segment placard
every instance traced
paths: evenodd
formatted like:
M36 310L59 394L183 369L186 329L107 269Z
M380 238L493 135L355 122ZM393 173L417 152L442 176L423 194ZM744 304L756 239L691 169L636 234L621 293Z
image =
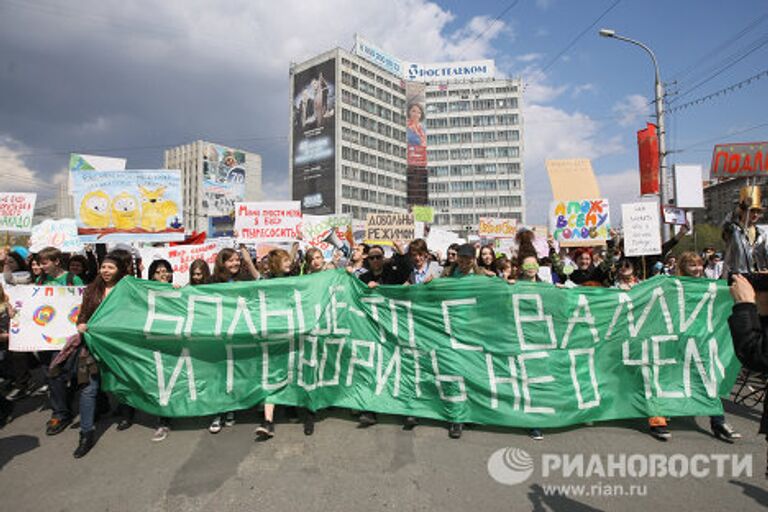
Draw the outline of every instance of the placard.
M679 208L671 206L663 206L662 208L664 223L668 224L677 225L688 225L686 212L683 208Z
M392 245L392 241L410 241L414 239L415 235L415 229L414 218L412 214L390 213L371 213L367 215L365 242L371 244L388 245Z
M302 213L299 201L284 201L280 202L249 202L235 203L235 218L234 233L238 243L250 243L288 241L300 240L301 236Z
M720 177L745 176L752 176L765 175L768 170L768 142L753 142L749 143L733 143L719 144L714 147L710 172L713 178Z
M442 258L445 259L447 255L447 250L450 245L454 243L459 243L459 235L453 232L438 228L432 227L426 239L427 245L429 250L439 252Z
M30 252L36 253L46 247L54 247L64 252L68 253L79 252L83 250L83 245L78 235L77 224L74 219L64 219L58 220L46 219L43 222L32 227L32 231L30 239Z
M587 199L575 201L555 201L551 203L550 212L550 224L552 233L555 240L565 247L602 245L610 236L610 212L608 199Z
M425 206L413 205L411 208L415 221L430 223L434 222L434 208L430 206Z
M491 217L479 217L479 228L478 233L481 238L485 237L492 238L514 238L517 233L517 220Z
M323 253L324 259L330 261L335 251L341 251L345 258L350 256L353 243L352 228L352 220L350 215L329 215L325 216L303 215L302 236L307 245L320 249Z
M589 159L563 159L559 160L546 160L545 164L548 172L554 200L558 201L579 200L600 197L599 187Z
M702 175L702 166L698 165L682 165L676 164L673 166L674 174L675 205L680 208L704 208L703 182Z
M80 308L84 287L19 285L6 287L10 302L17 313L10 321L9 338L9 350L23 352L61 350L69 337L76 333L76 323Z
M4 192L0 194L0 231L11 232L19 232L23 233L31 231L37 193L8 193Z
M180 286L186 286L189 282L189 268L192 262L197 259L204 259L212 271L218 253L222 247L218 241L211 241L203 244L193 245L182 245L170 247L147 247L140 249L143 268L142 277L145 279L150 279L148 272L149 267L153 261L162 259L166 260L171 264L173 271L173 284Z
M637 203L622 204L622 223L624 234L624 255L629 256L661 255L661 242L659 216L659 205L655 202L639 202Z

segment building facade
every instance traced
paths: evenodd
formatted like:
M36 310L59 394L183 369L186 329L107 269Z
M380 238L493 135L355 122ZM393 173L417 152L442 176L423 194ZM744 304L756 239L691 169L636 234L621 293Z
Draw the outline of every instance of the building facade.
M727 214L734 211L738 204L740 189L748 185L759 185L764 206L768 200L768 177L762 176L755 177L742 177L722 179L705 185L704 190L704 209L694 209L694 224L704 224L721 225Z
M425 134L428 204L436 209L434 225L456 231L477 230L480 217L512 218L524 223L523 134L521 107L521 85L519 80L456 76L466 68L456 65L431 65L405 64L366 45L363 51L349 52L338 48L291 67L290 166L293 199L301 201L304 214L350 213L355 219L364 220L369 212L407 212L409 149L406 132L406 108L413 106L407 93L406 77L418 70L420 77L411 77L423 84L423 130Z
M260 155L204 141L197 141L168 149L164 151L164 168L180 170L183 193L184 228L188 231L207 232L209 236L231 236L234 223L234 203L242 201L257 201L261 199L262 179L262 164Z

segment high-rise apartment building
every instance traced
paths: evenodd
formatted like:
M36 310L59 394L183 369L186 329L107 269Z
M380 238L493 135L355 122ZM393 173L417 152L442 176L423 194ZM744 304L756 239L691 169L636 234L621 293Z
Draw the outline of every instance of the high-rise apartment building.
M435 208L435 225L456 231L476 230L481 216L525 220L522 151L521 83L515 79L495 79L493 61L479 61L439 64L405 63L383 52L359 37L353 53L338 48L291 67L290 163L293 200L301 200L303 212L313 214L350 213L355 219L365 219L367 213L381 211L403 212L411 204L428 204ZM417 173L426 179L407 179Z
M207 232L209 236L231 236L234 223L234 203L242 201L257 201L261 199L262 171L261 157L257 154L204 141L196 141L192 143L167 149L164 153L164 167L168 169L179 169L181 173L185 230L190 231Z

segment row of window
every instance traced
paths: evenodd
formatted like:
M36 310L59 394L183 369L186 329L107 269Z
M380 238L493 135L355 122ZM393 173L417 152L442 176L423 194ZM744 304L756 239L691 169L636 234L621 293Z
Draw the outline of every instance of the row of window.
M348 109L342 109L342 120L365 129L394 139L400 142L405 142L406 138L406 134L404 129L399 129L383 122L377 121L365 115L354 112ZM406 122L399 124L404 127Z
M342 169L342 177L348 180L377 186L391 190L393 189L402 192L406 192L406 181L370 171L349 166L343 164Z
M363 132L359 132L343 126L342 131L342 140L364 146L371 149L377 150L388 155L396 155L405 158L406 150L402 145L395 143L394 144L385 140L374 137Z
M370 83L365 80L343 71L342 74L342 83L371 97L383 102L387 105L392 107L395 111L400 112L405 110L405 99L392 94ZM360 97L361 100L365 98Z
M446 160L459 160L480 159L515 158L520 156L519 146L510 146L508 147L491 147L473 148L441 149L433 150L428 148L427 155L428 162L434 162Z
M500 109L514 109L518 108L518 98L514 97L508 97L506 98L490 99L463 100L448 102L431 102L426 105L426 113L432 113L460 112L473 111L493 110Z
M378 156L359 150L342 145L342 158L345 160L358 163L382 170L405 176L407 167L405 161L407 151L403 148L393 146L393 153L404 160L401 162L395 161L388 158Z
M427 138L428 145L458 144L501 142L520 141L520 132L517 130L502 130L500 131L466 132L429 134Z
M484 191L509 190L520 190L522 181L514 179L501 179L499 180L483 180L463 181L441 182L433 182L429 183L429 193L436 193Z
M522 202L521 196L470 196L466 197L440 198L431 198L428 203L438 210L449 208L472 208L503 207L517 207L521 206Z
M426 122L427 128L434 129L487 126L511 126L519 124L519 114L501 114L499 115L483 115L442 118L427 117Z
M476 97L489 94L494 95L516 93L518 92L518 86L487 87L480 87L473 89L461 88L463 89L451 89L448 87L442 87L436 90L427 91L426 96L428 98L451 97L456 97L464 99L468 99L474 95Z
M504 162L502 163L480 164L466 164L431 166L429 168L429 175L432 177L448 177L496 174L520 174L520 162Z
M406 203L406 196L399 196L381 191L372 190L346 185L342 185L342 197L348 199L352 199L364 201L384 206L399 207L404 208Z
M435 214L435 225L445 226L454 225L463 227L464 226L477 226L480 217L492 217L516 219L519 223L522 219L522 216L520 212L496 212L491 211L483 213L461 214Z
M363 66L359 66L357 63L350 61L343 57L341 60L343 66L351 69L375 81L385 87L393 90L403 95L405 94L405 89L401 86L399 82L393 82L384 77L373 72Z
M357 205L342 204L342 213L346 214L350 214L355 219L365 219L369 213L373 213L390 212L395 211L395 208L374 208L355 206ZM401 209L400 211L405 211Z
M357 107L369 113L403 126L405 123L405 117L403 113L396 111L390 109L365 98L359 96L346 90L342 90L342 101L347 104Z

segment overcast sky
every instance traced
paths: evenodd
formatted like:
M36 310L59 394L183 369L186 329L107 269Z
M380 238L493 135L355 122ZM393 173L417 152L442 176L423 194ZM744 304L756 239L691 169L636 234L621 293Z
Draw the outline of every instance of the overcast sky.
M428 62L493 57L501 74L520 76L528 84L524 101L526 189L530 223L544 223L544 207L551 195L543 164L545 158L591 157L603 192L614 205L637 198L639 187L635 133L652 116L653 76L649 58L637 47L596 36L597 29L606 26L651 45L658 55L664 80L677 79L673 107L741 81L768 68L767 4L761 0L739 2L739 9L727 9L718 1L645 2L602 0L441 1L407 0L230 1L166 0L159 2L120 0L41 1L2 0L0 8L0 174L6 191L37 190L42 196L53 194L53 183L63 180L70 151L128 158L129 168L161 168L163 148L200 139L246 149L263 155L265 196L287 199L288 66L337 46L350 49L356 31L404 60ZM714 142L768 140L764 106L768 91L768 76L669 116L669 145L675 162L708 165ZM592 29L589 25L608 11Z

